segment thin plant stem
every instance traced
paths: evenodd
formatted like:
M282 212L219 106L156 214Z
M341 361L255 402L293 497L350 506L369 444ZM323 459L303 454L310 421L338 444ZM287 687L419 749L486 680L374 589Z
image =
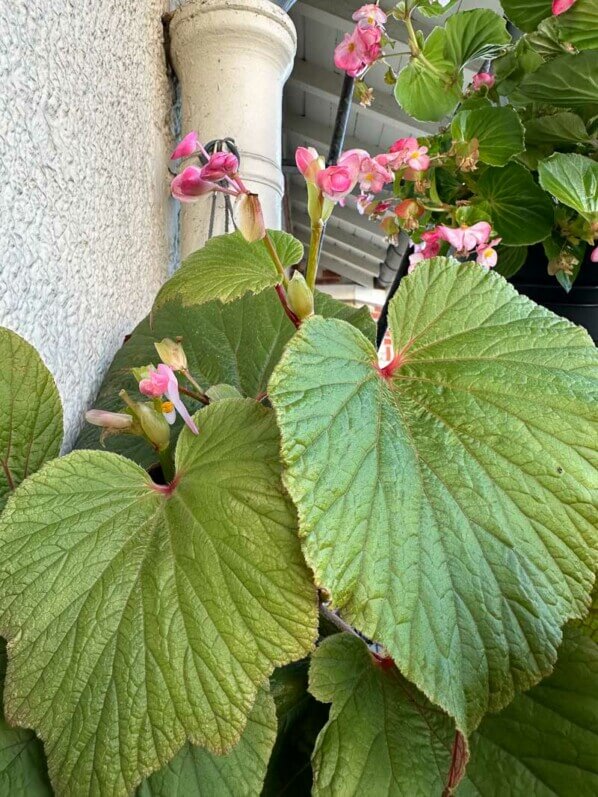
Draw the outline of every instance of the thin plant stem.
M322 221L318 224L314 224L311 229L311 235L306 273L306 282L310 290L314 291L315 287L318 269L320 252L320 246L324 229L324 225Z
M205 405L207 405L210 403L209 399L205 394L201 393L197 393L179 385L179 389L180 393L188 396Z
M270 236L267 231L264 238L264 243L277 270L281 278L282 284L286 289L288 285L288 280L286 276L285 270Z
M185 377L193 386L196 389L197 393L193 393L189 391L186 391L187 395L188 395L205 404L209 404L209 400L201 387L193 377L189 371L186 369L182 371L182 372ZM180 391L184 391L184 388L179 387Z
M282 285L278 284L279 285L274 286L282 306L286 314L291 321L297 329L301 326L301 321L297 315L293 312L288 303L285 291Z

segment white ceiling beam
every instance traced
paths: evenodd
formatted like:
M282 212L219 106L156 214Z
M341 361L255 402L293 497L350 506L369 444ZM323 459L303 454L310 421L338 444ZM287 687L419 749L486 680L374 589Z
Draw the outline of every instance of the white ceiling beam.
M387 246L381 242L373 241L368 244L364 240L335 224L331 221L326 225L325 241L329 241L336 246L344 249L353 254L358 253L359 256L372 263L373 267L377 270L380 264L385 258ZM301 229L302 233L310 234L311 227L310 220L306 213L297 212L292 215L293 226Z
M349 225L356 235L360 233L368 240L374 238L381 241L385 238L377 228L375 223L371 221L366 217L359 214L355 207L343 207L337 206L334 210L332 218L336 220L340 220ZM292 181L290 187L290 196L293 207L307 215L307 194L305 185L299 185Z
M410 133L415 136L435 132L436 126L430 123L416 122L401 109L391 95L378 92L371 108L364 109L353 99L353 109L359 114L367 114L387 127L396 128L399 133ZM340 95L343 77L304 60L296 60L290 80L291 84L313 95L330 102L337 103Z
M332 129L328 126L308 117L285 113L283 117L284 128L288 136L293 136L310 146L314 146L321 154L327 154L332 136ZM377 146L376 142L370 142L350 136L346 136L344 144L344 150L355 149L364 149L369 150Z
M320 266L366 287L372 286L374 279L379 273L379 263L374 265L365 260L361 252L350 253L340 247L336 246L326 238L320 256ZM295 234L307 249L309 242L309 233L297 228Z

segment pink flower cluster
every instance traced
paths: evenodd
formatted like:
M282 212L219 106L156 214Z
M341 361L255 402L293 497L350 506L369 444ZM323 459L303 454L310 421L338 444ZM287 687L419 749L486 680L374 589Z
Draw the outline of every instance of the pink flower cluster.
M183 138L171 155L172 160L184 159L201 154L207 159L207 163L201 167L193 165L188 166L173 179L171 187L172 195L181 202L193 202L202 196L216 191L237 195L242 192L238 178L238 160L234 154L227 152L216 152L210 155L204 148L200 141L196 132L192 131ZM231 187L227 188L217 184L225 179Z
M444 225L439 225L433 230L425 232L421 236L422 242L414 246L414 253L410 257L409 273L413 271L417 264L424 260L437 256L440 252L442 241L446 242L453 247L457 256L466 257L475 251L478 263L488 269L493 268L499 259L495 248L500 242L500 238L490 240L492 228L488 222L482 221L469 226L464 224L457 228L451 228Z
M353 20L357 23L352 33L346 34L342 42L335 48L334 61L336 67L344 71L351 77L358 77L364 73L366 69L378 60L382 53L381 40L387 18L386 13L376 4L366 4L357 10L353 15Z
M348 194L359 184L361 190L376 193L382 190L384 184L393 181L392 172L384 166L381 160L382 156L371 157L367 151L356 149L345 152L339 159L337 164L326 168L323 160L314 148L307 148L299 147L296 152L296 159L297 167L308 183L315 184L326 198L334 203L343 202Z

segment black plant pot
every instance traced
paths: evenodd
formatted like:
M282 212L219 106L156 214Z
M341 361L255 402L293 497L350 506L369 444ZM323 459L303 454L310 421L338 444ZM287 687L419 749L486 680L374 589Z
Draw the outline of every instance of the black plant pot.
M529 248L527 260L521 269L510 280L518 291L539 304L585 328L595 342L598 342L598 264L590 262L590 249L589 247L578 277L571 291L567 293L557 281L555 277L549 275L547 271L547 260L542 245L536 245Z
M548 274L547 268L548 264L542 244L529 247L527 260L519 272L509 280L518 291L539 304L585 328L596 344L598 341L598 264L590 261L591 248L588 249L578 277L571 291L567 293L554 277ZM406 251L390 289L378 323L377 342L380 347L387 328L387 316L388 304L396 292L402 279L407 273L410 250Z

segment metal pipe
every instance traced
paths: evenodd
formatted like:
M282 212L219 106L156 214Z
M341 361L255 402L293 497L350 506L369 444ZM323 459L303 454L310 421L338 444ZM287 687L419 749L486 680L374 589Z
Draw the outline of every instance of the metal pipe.
M333 134L327 160L327 166L335 165L342 152L346 135L347 128L350 115L354 84L354 79L345 74L338 105Z

